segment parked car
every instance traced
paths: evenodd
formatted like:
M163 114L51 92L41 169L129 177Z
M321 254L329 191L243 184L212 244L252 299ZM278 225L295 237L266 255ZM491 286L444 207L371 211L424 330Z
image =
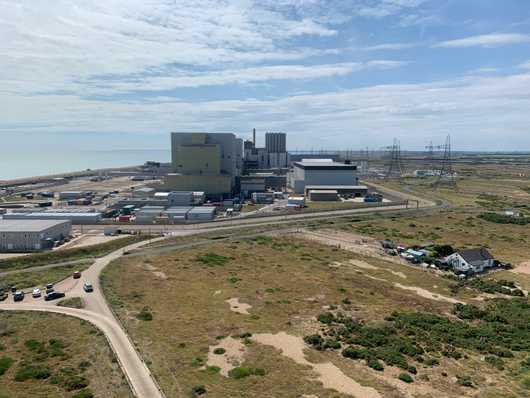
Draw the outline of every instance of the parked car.
M17 290L16 286L12 285L10 289L12 293L15 293Z
M51 283L49 283L46 285L46 289L53 289L54 287L55 286Z
M8 293L2 290L1 292L0 290L0 301L3 301L7 299L8 297Z
M34 288L32 292L32 296L33 298L37 298L41 297L41 292L39 288Z
M92 283L87 281L87 282L84 283L83 288L85 292L93 292L93 287Z
M81 277L81 272L79 271L75 271L73 274L73 278L76 279L82 278Z
M25 300L24 299L24 292L20 291L16 291L13 295L13 300L16 302Z
M46 288L45 293L48 294L54 292L54 288L53 287L51 288Z
M45 297L45 301L49 301L65 297L65 293L61 292L52 291L52 292L46 294Z

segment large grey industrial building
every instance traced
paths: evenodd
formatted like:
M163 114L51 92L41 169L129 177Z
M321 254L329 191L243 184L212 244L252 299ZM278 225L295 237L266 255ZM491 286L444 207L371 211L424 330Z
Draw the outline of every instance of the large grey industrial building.
M172 164L173 173L168 174L164 179L164 184L160 189L178 191L203 191L209 198L219 198L232 195L236 189L237 178L240 176L243 164L243 141L231 133L218 133L214 134L204 133L185 133L173 132L171 136Z
M321 189L325 189L327 185L331 187L340 186L359 186L359 179L357 175L357 166L355 165L335 162L329 159L313 159L309 160L305 159L301 161L293 163L293 168L289 174L288 179L289 186L298 194L304 194L307 186L317 186Z
M2 219L0 222L0 252L17 252L38 251L48 249L53 247L54 241L58 240L62 240L70 235L72 225L70 221L50 220L6 220Z

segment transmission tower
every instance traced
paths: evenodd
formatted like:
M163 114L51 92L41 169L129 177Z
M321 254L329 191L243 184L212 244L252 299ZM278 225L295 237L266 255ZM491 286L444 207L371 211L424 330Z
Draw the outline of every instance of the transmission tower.
M401 155L400 142L395 138L393 144L394 145L384 148L389 151L389 161L385 178L389 179L390 178L397 178L401 179L403 172L403 165Z
M436 168L436 162L434 153L435 147L432 142L431 140L429 145L424 148L428 150L426 161L430 170L434 171Z
M444 154L437 174L438 174L437 178L433 185L436 188L442 186L457 189L457 183L456 178L453 167L452 155L451 144L451 138L448 134L445 144L440 148L444 150Z

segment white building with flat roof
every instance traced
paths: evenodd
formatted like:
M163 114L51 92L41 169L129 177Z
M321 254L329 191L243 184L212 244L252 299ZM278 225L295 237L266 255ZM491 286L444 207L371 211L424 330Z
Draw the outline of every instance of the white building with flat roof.
M356 165L336 162L329 159L303 159L302 161L293 163L293 167L288 176L288 183L291 189L298 194L304 194L307 186L317 186L321 189L325 189L329 186L359 186L359 181L358 174Z
M53 247L54 241L58 240L62 240L71 235L72 224L70 221L54 220L10 220L0 219L0 252L17 252L38 251L48 249Z

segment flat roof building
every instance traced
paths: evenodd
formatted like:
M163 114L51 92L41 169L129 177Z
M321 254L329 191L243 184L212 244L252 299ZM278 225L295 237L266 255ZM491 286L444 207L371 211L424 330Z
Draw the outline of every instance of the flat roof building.
M70 221L50 220L10 220L2 219L0 222L0 252L17 252L38 251L53 248L55 240L62 240L71 235L72 224Z
M357 173L357 165L336 162L329 159L305 159L301 161L293 163L293 168L289 174L289 186L298 194L305 194L306 186L319 187L314 189L329 189L326 187L347 186L358 186L359 179Z

